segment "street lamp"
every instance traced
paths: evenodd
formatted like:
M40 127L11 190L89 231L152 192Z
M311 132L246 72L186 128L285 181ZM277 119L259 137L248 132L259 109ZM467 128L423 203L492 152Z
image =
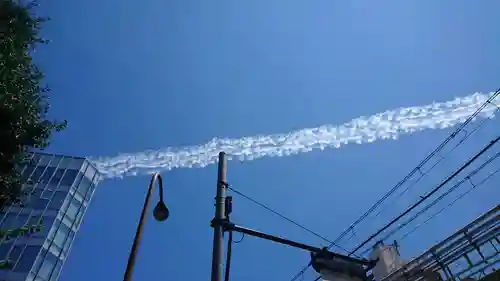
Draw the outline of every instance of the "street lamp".
M159 173L154 173L151 180L148 191L143 208L141 214L139 223L136 232L134 240L129 257L124 277L124 281L131 281L139 246L141 240L147 211L148 211L151 198L156 181L158 178L159 188L159 194L160 198L159 201L155 207L153 213L154 218L158 221L165 221L169 216L169 211L163 199L163 183L162 178Z

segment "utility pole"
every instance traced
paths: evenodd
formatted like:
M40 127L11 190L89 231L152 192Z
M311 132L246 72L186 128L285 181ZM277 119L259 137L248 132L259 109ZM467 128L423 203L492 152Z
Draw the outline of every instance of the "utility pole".
M230 221L229 214L232 209L232 201L226 199L226 193L229 188L226 177L226 156L224 152L219 152L217 187L215 209L215 216L211 222L214 232L211 280L212 281L222 281L224 265L223 266L224 254L224 232L229 232L230 234L228 243L231 243L232 232L237 232L262 239L305 250L311 253L311 263L314 269L320 274L327 273L337 279L337 276L344 276L344 280L367 280L367 272L375 267L376 261L371 261L364 259L359 259L331 252L326 248L320 248L308 245L265 233L236 225ZM229 276L229 271L231 252L230 244L228 247L226 270L227 276ZM345 279L346 275L348 279Z
M212 262L212 266L211 281L222 281L224 250L224 239L223 235L224 231L224 226L223 222L226 218L225 213L226 187L227 187L226 174L226 156L224 152L219 152L218 170L217 187L215 209L215 216L212 222L214 229L213 251Z

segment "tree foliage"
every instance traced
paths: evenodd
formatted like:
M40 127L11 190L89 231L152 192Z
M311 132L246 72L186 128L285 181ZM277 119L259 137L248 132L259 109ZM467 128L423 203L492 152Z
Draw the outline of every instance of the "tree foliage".
M34 62L32 55L38 45L48 43L40 35L41 24L48 19L37 16L34 12L35 2L24 5L17 1L11 0L0 0L0 209L6 205L17 201L21 194L21 188L24 181L20 173L19 168L25 161L29 152L35 149L42 149L48 146L53 131L62 131L67 125L66 121L60 122L48 120L47 114L49 107L49 89L43 84L44 75Z

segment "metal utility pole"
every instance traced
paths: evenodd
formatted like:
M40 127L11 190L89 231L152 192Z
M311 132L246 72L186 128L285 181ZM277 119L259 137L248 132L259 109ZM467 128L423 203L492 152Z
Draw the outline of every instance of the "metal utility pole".
M226 189L227 185L226 176L226 156L224 152L219 152L218 172L217 187L215 209L215 216L212 222L214 229L213 251L212 262L212 266L211 281L221 281L222 279L223 268L224 246L224 239L223 235L224 231L224 226L223 222L226 218L225 213Z

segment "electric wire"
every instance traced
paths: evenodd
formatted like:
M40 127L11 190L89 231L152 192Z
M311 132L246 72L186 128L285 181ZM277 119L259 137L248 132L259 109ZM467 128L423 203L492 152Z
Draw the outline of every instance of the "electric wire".
M235 244L241 243L244 239L245 238L245 234L243 233L241 233L242 235L240 239L240 240L232 242Z
M310 229L295 221L287 217L279 212L274 210L266 205L262 203L261 203L238 190L237 190L231 186L228 186L228 189L250 201L255 204L267 210L294 225L315 236L329 243L333 243L331 240ZM334 245L347 253L350 251L339 245Z
M492 172L478 183L474 184L471 179L469 179L470 187L464 192L459 195L451 202L445 206L435 213L429 216L426 220L419 224L414 227L396 240L400 242L406 239L410 235L417 231L418 229L427 224L433 219L435 218L445 210L450 208L456 203L460 200L464 198L474 190L478 187L482 186L484 184L493 177L500 172L500 168ZM372 250L369 248L359 255L364 256ZM383 239L387 239L387 237Z
M389 197L396 191L405 183L415 174L420 171L423 166L428 162L448 144L452 140L471 122L476 119L477 115L485 108L489 105L493 105L497 107L500 107L491 101L495 100L499 96L500 92L500 87L487 100L452 133L435 149L425 158L406 176L393 187L362 215L356 220L345 230L338 236L328 248L340 242L354 227L360 223L374 211ZM311 262L309 264L303 267L290 281L294 281L302 275L311 266Z
M492 157L491 157L477 168L470 173L465 177L454 185L448 190L433 201L427 205L414 215L405 222L401 224L396 228L386 235L382 240L386 240L389 237L393 235L405 227L413 221L418 217L434 206L445 197L447 196L456 189L464 183L470 181L477 173L483 169L497 158L500 156L500 152L498 152Z
M484 183L484 181L488 179L493 176L500 171L499 169L478 184L474 185L469 177L469 181L471 184L471 188L466 192L457 197L454 201L447 206L442 208L442 209L431 217L429 217L426 221L422 223L421 227L422 226L435 217L440 213L446 209L450 207L457 201L472 191L475 187L479 186ZM475 132L483 126L487 119L483 119L479 125L475 127L472 131L468 132L460 142L442 158L431 167L430 170L423 174L427 175L433 168L447 157L457 148L469 137ZM399 242L415 231L420 227L419 225L398 239ZM365 256L370 251L370 247L360 254L360 256ZM410 188L414 186L414 184L404 190L401 194L399 194L397 198L399 198ZM382 241L387 239L391 236L396 233L395 231L392 235L388 235L381 239ZM378 212L376 216L380 214L383 211ZM416 181L418 182L422 177L421 177Z
M443 156L426 171L422 172L420 169L421 175L417 180L407 187L391 201L394 203L411 189L416 186L419 182L429 175L431 171L454 152L458 148L471 136L486 123L489 119L483 119L474 129L469 132L467 130L463 130L466 134L454 147ZM382 209L373 216L378 217L382 213L393 206L393 204L386 204L386 207ZM346 240L350 242L350 238Z
M405 211L391 221L383 227L370 236L359 245L355 249L350 252L350 255L356 252L381 233L386 230L391 226L409 213L438 191L450 181L454 178L465 169L469 166L483 154L496 144L500 140L500 136L498 136L487 145L478 153L469 160L455 172L447 178L440 184L419 200Z
M451 207L457 202L462 199L475 189L480 186L481 186L491 178L500 172L500 168L499 168L489 175L487 177L477 184L475 184L471 183L471 185L469 189L458 196L451 202L446 206L440 209L440 210L429 217L423 222L417 225L411 230L405 233L399 240L405 239L407 237L421 227L425 225L440 214L445 210Z
M402 267L397 270L386 276L379 281L386 281L390 279L396 272L403 270L407 270L410 268ZM415 277L416 276L421 273L421 271L417 271L406 275L403 275L407 278L404 280L410 280L409 278ZM454 279L453 278L454 274L450 272L451 276L453 277L450 279L446 279L446 281L451 280L456 280ZM485 260L484 263L486 264L490 264L490 266L494 265L495 262L492 264ZM497 204L493 209L499 209L500 205ZM492 175L491 175L486 178L482 181L487 181ZM490 228L489 227L487 231L493 231L496 229ZM384 250L384 252L391 249L389 248L388 248ZM496 174L500 169L496 171L492 174ZM461 198L457 198L454 200L458 200ZM493 246L494 249L497 250L494 245ZM391 265L395 264L393 262ZM449 263L448 266L450 265Z
M470 181L471 185L469 189L462 193L458 196L451 202L447 205L442 208L437 212L428 217L425 221L417 225L398 239L396 240L400 242L406 239L407 237L415 232L423 226L427 224L435 218L445 210L450 208L456 203L460 200L464 198L471 192L484 184L494 176L500 172L500 168L499 168L480 181L479 183L475 184ZM360 256L364 256L369 253L371 249L366 249ZM384 250L385 252L391 248L388 248Z

